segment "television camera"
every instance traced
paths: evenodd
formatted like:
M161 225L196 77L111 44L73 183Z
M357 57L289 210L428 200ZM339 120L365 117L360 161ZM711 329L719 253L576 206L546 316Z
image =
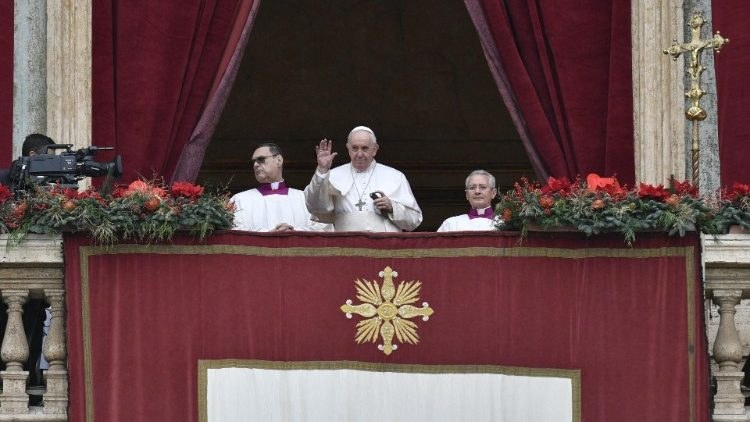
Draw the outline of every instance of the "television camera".
M12 189L16 192L26 190L29 185L49 185L56 184L63 188L77 189L79 181L87 177L94 177L107 176L111 178L116 178L122 175L123 170L121 157L117 155L111 162L98 162L93 159L97 151L114 149L110 147L103 147L91 146L74 151L72 150L73 144L53 144L46 147L48 153L21 157L12 163L9 175ZM60 154L49 153L49 150L64 149Z

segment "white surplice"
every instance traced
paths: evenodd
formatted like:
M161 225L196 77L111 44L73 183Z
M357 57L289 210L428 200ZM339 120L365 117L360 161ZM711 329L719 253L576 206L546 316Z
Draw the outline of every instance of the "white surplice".
M438 229L437 232L458 231L488 231L495 230L496 220L481 217L470 219L467 213L460 215L447 218Z
M258 189L252 189L238 193L230 199L236 206L235 212L234 229L241 230L264 232L270 231L283 222L289 224L296 230L305 231L330 231L330 226L313 221L306 207L304 193L298 189L288 188L288 194L278 194L262 195Z
M373 160L367 170L361 172L354 170L350 163L332 169L325 174L315 173L310 183L305 189L306 204L314 219L324 223L333 223L335 231L353 231L394 232L414 230L422 221L422 213L411 190L409 183L403 173ZM393 213L383 214L374 207L370 194L376 191L381 191L392 201Z

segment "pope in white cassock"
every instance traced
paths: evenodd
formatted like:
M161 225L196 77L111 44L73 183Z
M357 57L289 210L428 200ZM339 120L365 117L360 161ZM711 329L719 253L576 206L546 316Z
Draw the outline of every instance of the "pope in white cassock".
M406 178L402 172L375 161L378 145L374 132L367 127L359 126L350 131L346 145L351 162L331 169L332 161L338 153L332 152L332 142L324 138L316 148L317 161L318 165L310 183L305 189L305 196L308 209L316 220L325 223L333 223L335 231L397 232L414 230L422 221L422 214Z
M498 220L495 216L491 203L497 193L495 177L489 173L483 170L475 170L466 178L465 185L466 198L472 208L466 213L446 219L438 229L437 232L454 231L480 231L495 230L495 225Z
M252 155L253 170L256 180L261 184L256 188L244 191L232 196L231 201L235 207L234 228L240 230L256 231L260 232L300 230L307 231L330 230L330 225L321 224L311 220L311 216L307 209L303 192L286 186L283 179L283 155L280 147L273 143L266 143L259 146Z

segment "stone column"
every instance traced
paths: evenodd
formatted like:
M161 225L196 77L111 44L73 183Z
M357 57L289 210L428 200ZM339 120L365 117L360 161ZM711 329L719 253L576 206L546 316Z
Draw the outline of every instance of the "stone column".
M13 158L20 156L23 140L29 133L45 133L47 129L47 89L46 85L47 69L47 29L46 0L14 0L14 46L13 79L14 83L13 96Z
M671 175L675 175L678 179L687 179L685 163L686 151L685 147L684 86L684 60L681 56L676 64L661 52L678 36L682 34L684 25L682 0L655 0L653 1L633 1L631 5L632 17L631 29L632 50L635 164L636 182L655 183L666 183Z
M713 349L714 358L717 362L720 369L715 375L717 390L714 400L713 421L724 421L745 420L744 397L739 386L745 374L739 366L742 359L742 349L738 332L735 323L736 306L741 302L742 290L713 290L713 300L719 307L720 323Z
M48 1L46 12L48 17L47 24L47 57L46 61L47 71L47 134L58 143L73 144L76 149L91 145L91 28L91 10L92 0L78 0L74 1Z
M28 412L28 396L26 392L26 386L28 371L23 371L23 363L29 358L29 348L24 330L22 319L22 307L28 296L29 290L13 289L8 289L2 291L3 299L8 306L8 316L6 329L0 350L0 356L6 365L6 370L0 373L3 385L3 390L0 396L0 413L7 414L16 414Z
M51 365L44 375L47 387L44 397L44 414L66 414L68 399L67 393L68 389L68 374L65 363L66 355L64 316L64 307L63 303L64 293L63 289L52 289L44 291L50 304L52 316L50 329L43 348L44 357Z

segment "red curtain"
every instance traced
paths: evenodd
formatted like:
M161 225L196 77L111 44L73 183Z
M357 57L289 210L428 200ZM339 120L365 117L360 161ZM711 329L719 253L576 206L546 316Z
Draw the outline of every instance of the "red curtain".
M750 10L742 0L722 0L711 4L713 19L713 32L718 31L724 36L730 39L730 43L718 54L714 54L717 82L719 138L721 177L722 186L730 186L735 182L750 183L750 166L746 165L750 155L750 127L747 123L747 111L750 107L750 80L748 80L747 71L750 67L750 56L746 53L750 48L750 34L747 30L747 23L750 18ZM704 31L703 37L708 37L708 33Z
M164 245L119 245L109 249L89 247L87 238L65 238L67 325L69 335L70 413L71 421L197 421L197 363L199 359L255 359L279 361L353 361L406 364L477 364L581 370L581 421L700 421L708 419L707 349L704 336L698 236L675 238L643 234L631 249L619 237L590 239L579 234L530 236L521 247L513 234L444 235L431 233L363 235L347 233L260 234L227 232L200 243L181 238ZM429 321L417 320L419 345L402 344L388 357L370 343L358 345L354 342L357 318L347 319L339 308L350 298L356 303L355 279L381 280L377 274L388 265L399 273L395 281L421 280L418 305L425 301L435 310Z
M170 178L175 169L183 148L193 132L209 100L218 76L223 75L229 61L227 51L234 53L238 37L233 35L246 24L252 0L174 0L152 1L124 0L101 0L93 4L93 129L93 144L101 146L114 146L123 159L125 168L124 181L157 175Z
M630 1L568 0L550 2L517 0L464 0L477 30L485 53L499 89L539 177L544 178L548 175L573 177L594 172L607 175L616 174L623 183L634 183L634 148L633 143L630 20Z
M228 45L235 46L233 50L227 48L220 66L224 71L216 75L209 95L210 99L181 153L172 177L176 181L187 181L194 182L197 177L202 164L206 149L216 128L233 85L243 57L247 40L261 0L242 0L240 16L247 16L245 24L234 26Z
M12 119L13 103L13 84L14 30L14 1L4 1L0 3L0 168L6 168L13 158L12 155L12 139L13 123Z

